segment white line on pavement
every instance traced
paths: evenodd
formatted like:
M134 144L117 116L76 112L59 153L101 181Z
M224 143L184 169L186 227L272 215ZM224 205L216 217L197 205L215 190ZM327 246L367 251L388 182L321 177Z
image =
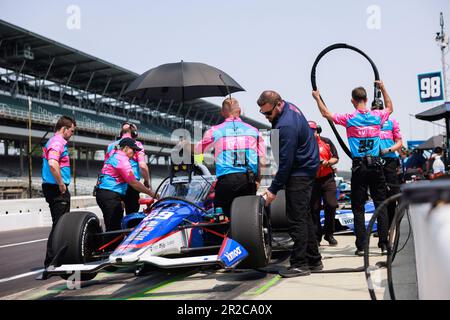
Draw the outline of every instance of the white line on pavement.
M19 243L11 244L0 246L0 249L5 248L17 246L22 245L34 243L39 242L46 241L48 240L46 237L45 239L41 239L35 240L24 242Z
M35 271L34 271L18 275L14 276L8 278L0 279L0 283L2 283L18 279L34 275L40 273L44 271L44 269L40 269Z

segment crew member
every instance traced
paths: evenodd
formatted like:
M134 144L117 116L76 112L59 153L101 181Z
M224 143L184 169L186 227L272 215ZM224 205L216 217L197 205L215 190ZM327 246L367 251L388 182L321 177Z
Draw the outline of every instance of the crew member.
M215 208L221 207L225 215L230 216L231 204L236 197L248 195L255 195L261 179L261 168L264 164L265 158L265 145L264 140L258 130L252 126L246 123L240 118L241 110L238 100L234 98L228 98L223 101L222 106L221 115L225 118L224 122L211 128L205 132L202 140L195 146L195 154L202 154L210 148L214 149L216 169L217 183L215 187L215 195L214 204Z
M52 220L52 228L48 238L46 255L44 263L45 269L49 266L56 254L52 248L52 237L54 229L61 216L65 213L70 211L70 193L68 189L71 179L69 154L68 150L67 143L73 135L76 127L76 121L72 118L68 116L61 116L57 122L55 128L55 135L48 141L43 149L42 184L43 193L47 203L49 204Z
M145 160L145 153L143 145L140 141L135 140L137 146L142 150L136 151L134 157L130 161L136 180L139 181L143 176L144 182L144 186L151 189L150 176L150 171ZM116 147L123 138L129 138L136 139L138 136L138 130L136 125L125 121L122 125L118 140L108 145L104 160L107 160ZM133 188L127 188L127 190L123 200L125 207L125 214L129 214L138 212L140 207L139 202L139 192Z
M289 234L294 242L290 259L290 267L279 272L282 277L292 277L309 275L311 270L321 270L323 266L320 255L310 208L311 194L316 174L319 167L319 156L318 145L303 113L293 104L283 100L277 92L269 90L263 92L257 101L260 111L272 125L272 129L278 129L279 135L279 161L278 170L270 186L263 194L266 199L267 206L275 199L278 191L285 188L286 200L286 213L289 226Z
M131 187L138 191L154 197L154 193L140 182L136 180L130 161L135 155L135 152L141 151L132 138L122 138L119 143L105 161L100 175L98 189L96 193L96 199L97 203L101 209L103 214L106 230L107 231L119 230L121 227L121 222L123 215L122 199L126 194L127 188Z
M308 121L309 125L313 132L319 147L320 165L316 177L313 188L311 200L311 206L313 221L316 228L316 235L319 245L324 234L324 240L328 241L331 246L336 246L338 243L333 235L335 230L335 216L337 205L337 201L336 197L337 191L336 183L334 177L335 175L332 166L338 163L339 159L337 151L331 140L320 135L322 130L320 126L315 121ZM321 204L323 199L324 217L324 228L322 229L320 218Z
M386 195L388 198L400 192L400 184L398 178L398 173L400 162L397 152L402 148L403 144L398 121L390 117L382 126L380 134L380 153L381 157L384 161L383 170L386 182ZM387 210L389 222L389 226L391 224L394 216L397 205L396 203L390 203ZM382 110L384 106L372 104L372 110Z
M368 110L366 106L367 104L367 95L366 90L362 87L355 88L352 92L352 97L351 101L355 109L355 113L341 114L333 114L326 106L321 99L319 91L313 91L313 96L316 101L322 115L329 120L335 123L346 127L348 139L352 156L351 201L356 237L356 255L360 256L364 256L364 248L366 231L365 224L365 204L367 197L367 190L370 189L370 194L376 208L386 199L386 190L385 183L380 156L380 133L382 125L386 122L393 110L393 106L390 98L384 86L383 82L376 80L376 84L382 92L386 107L386 110ZM386 210L382 210L378 216L377 225L379 237L378 247L380 247L382 254L388 254L388 219Z

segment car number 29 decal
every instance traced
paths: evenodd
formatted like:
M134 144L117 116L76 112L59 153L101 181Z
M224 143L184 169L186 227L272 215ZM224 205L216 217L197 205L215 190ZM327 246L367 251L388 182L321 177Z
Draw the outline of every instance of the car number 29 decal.
M166 220L170 218L170 217L174 215L174 212L172 211L158 211L160 212L156 212L152 217L154 219L162 220Z

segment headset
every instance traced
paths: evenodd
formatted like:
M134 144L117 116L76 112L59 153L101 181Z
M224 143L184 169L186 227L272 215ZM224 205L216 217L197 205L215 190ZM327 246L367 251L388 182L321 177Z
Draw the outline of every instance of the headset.
M316 123L317 122L310 120L312 121L308 121L308 123L314 123L316 127L317 134L321 135L320 134L322 133L322 129L321 126Z
M371 105L371 110L382 110L384 109L384 105L382 100L376 97L373 101Z
M317 125L317 134L321 135L320 134L322 133L322 129L320 125Z
M134 139L136 139L138 136L137 126L135 124L128 122L123 122L121 126L121 128L122 128L126 125L129 125L131 130L131 137ZM121 129L119 136L119 139L121 139L124 133L124 131L125 130Z

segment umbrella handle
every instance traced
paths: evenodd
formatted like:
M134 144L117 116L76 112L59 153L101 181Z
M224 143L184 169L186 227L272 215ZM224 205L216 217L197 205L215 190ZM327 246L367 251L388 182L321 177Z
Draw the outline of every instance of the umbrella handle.
M219 74L219 77L221 81L222 81L225 86L227 90L228 96L229 94L229 99L231 99L231 94L229 88L229 87L223 79L222 76L222 74Z

